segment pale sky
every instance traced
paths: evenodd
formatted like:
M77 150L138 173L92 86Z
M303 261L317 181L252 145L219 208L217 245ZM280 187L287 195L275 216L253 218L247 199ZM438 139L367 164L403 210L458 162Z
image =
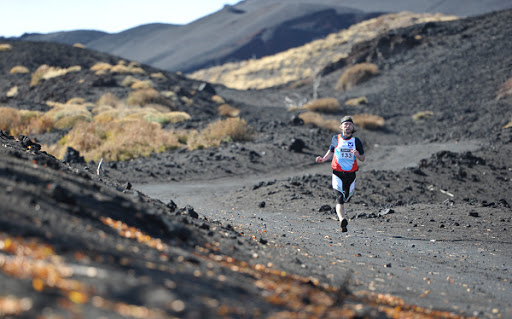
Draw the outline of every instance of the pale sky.
M24 33L45 33L76 30L82 29L103 31L111 33L118 32L147 23L162 23L185 24L222 9L225 4L234 5L242 0L140 0L136 1L130 0L0 0L0 35L5 37L20 36Z

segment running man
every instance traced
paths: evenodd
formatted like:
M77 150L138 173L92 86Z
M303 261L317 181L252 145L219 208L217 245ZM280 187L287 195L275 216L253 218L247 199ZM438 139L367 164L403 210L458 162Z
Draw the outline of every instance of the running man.
M323 157L317 156L316 163L322 163L332 158L332 167L333 171L332 180L332 186L336 193L336 212L339 219L342 232L347 232L348 221L345 215L344 207L344 203L348 202L353 194L355 188L356 172L358 169L357 159L364 163L365 159L363 146L362 142L352 134L355 132L353 120L350 116L346 116L341 119L341 123L340 127L342 134L334 135L331 142L329 149Z

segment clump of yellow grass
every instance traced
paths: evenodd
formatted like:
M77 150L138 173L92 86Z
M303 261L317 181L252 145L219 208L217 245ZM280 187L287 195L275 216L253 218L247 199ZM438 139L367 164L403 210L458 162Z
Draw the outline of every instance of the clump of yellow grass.
M168 100L156 90L153 88L146 88L137 90L130 93L125 102L129 105L136 105L143 106L147 104L153 104L151 103L157 104L168 105Z
M374 130L378 129L383 127L385 123L385 119L382 117L377 115L371 114L361 113L363 114L357 114L352 116L355 125L363 129Z
M102 158L108 161L122 161L134 158L148 156L154 153L158 153L182 146L175 135L171 132L162 129L158 123L143 121L145 120L135 120L120 122L116 121L108 123L84 122L78 124L65 136L61 140L58 144L49 148L58 157L62 157L67 147L70 146L80 151L86 160L98 161Z
M106 72L121 74L146 74L146 71L141 67L139 63L131 61L127 66L125 60L121 60L115 65L105 62L98 62L91 67L90 70L96 72L94 73L98 75L108 73Z
M333 113L339 111L340 107L340 105L339 101L335 98L321 98L309 102L304 105L303 104L303 108L309 111L316 112L329 113Z
M79 66L72 66L68 68L55 67L44 64L39 67L32 75L30 86L34 86L40 83L41 80L46 80L57 77L62 76L70 72L79 72L82 68Z
M412 119L416 121L427 120L431 118L434 114L434 112L430 111L420 111L422 112L418 112L413 115L412 114Z
M8 51L12 50L13 46L7 43L0 43L0 52L4 51Z
M336 90L341 91L345 91L349 90L353 87L368 80L372 77L378 74L379 70L376 64L369 63L359 63L361 64L356 64L346 69L340 77L336 85Z
M8 92L6 94L7 97L11 98L17 96L19 92L18 86L15 86L8 90Z
M363 96L363 97L354 98L347 100L344 104L348 106L356 106L364 104L368 104L368 100L367 98Z
M238 117L240 114L240 110L228 104L222 104L217 108L219 115L226 117Z
M322 115L318 113L309 111L300 114L299 117L303 120L305 124L311 124L320 127L328 129L332 131L339 131L340 129L340 123L338 120L332 119L324 119Z
M31 133L39 133L44 132L48 128L45 122L40 120L43 114L44 113L39 111L25 110L18 110L11 107L0 107L0 129L5 131L9 131L12 135L16 136L20 134L27 135Z
M10 74L25 74L30 73L30 70L26 67L21 65L17 65L17 66L12 67L10 71Z
M255 133L253 127L249 126L247 122L239 117L229 118L211 123L199 134L192 134L187 137L187 144L189 149L194 149L218 146L223 142L238 142L249 141L253 139Z

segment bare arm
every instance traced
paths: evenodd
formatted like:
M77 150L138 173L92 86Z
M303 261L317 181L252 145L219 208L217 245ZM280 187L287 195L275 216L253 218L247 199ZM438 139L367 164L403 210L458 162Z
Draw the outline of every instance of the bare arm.
M354 149L355 150L351 150L351 151L357 159L361 161L362 162L366 161L365 160L365 155L361 155L358 151Z
M332 158L333 154L334 153L329 150L331 149L329 149L326 154L322 157L318 156L316 159L317 164L318 163L322 163Z

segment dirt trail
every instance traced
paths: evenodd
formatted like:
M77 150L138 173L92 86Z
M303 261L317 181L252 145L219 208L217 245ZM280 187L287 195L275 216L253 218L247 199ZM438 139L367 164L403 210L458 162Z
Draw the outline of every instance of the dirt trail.
M313 156L310 166L299 172L294 168L252 176L222 178L213 180L207 180L158 184L139 184L134 187L147 195L165 202L172 200L182 206L189 204L197 209L216 207L223 207L223 203L216 202L218 195L233 191L245 186L249 186L271 179L284 179L298 175L319 173L324 174L329 174L328 164L319 165L314 162ZM455 152L475 151L479 146L479 141L465 141L458 143L448 143L444 144L438 143L402 145L375 145L367 154L367 160L360 164L361 170L381 170L384 162L387 170L399 170L404 168L416 166L421 159L427 158L431 155L443 150L449 150Z
M243 197L237 205L225 199L244 187L249 193L252 186L261 181L278 180L305 174L329 174L328 164L312 164L302 171L287 170L242 178L238 177L180 183L135 185L136 189L152 197L167 202L172 199L180 207L191 204L201 216L235 226L237 230L268 244L267 252L254 257L256 262L271 262L277 267L286 271L319 278L323 282L338 286L349 280L350 290L389 294L402 298L408 303L439 310L446 310L467 315L492 318L512 316L512 308L507 301L511 292L511 284L500 278L507 278L512 242L483 233L481 239L473 240L464 234L432 232L422 227L412 229L408 222L413 215L431 214L432 218L443 218L449 213L454 219L467 214L465 207L448 208L440 204L396 207L392 215L392 222L388 219L357 219L349 223L349 233L342 233L332 215L318 212L316 203L299 209L286 206L259 208L252 202L244 204ZM385 161L387 169L394 170L416 166L419 161L442 150L457 152L474 151L480 146L477 140L462 143L410 145L375 145L367 154L368 159L360 168L366 170L379 170ZM368 208L358 204L347 204L352 216L361 212L368 212Z

